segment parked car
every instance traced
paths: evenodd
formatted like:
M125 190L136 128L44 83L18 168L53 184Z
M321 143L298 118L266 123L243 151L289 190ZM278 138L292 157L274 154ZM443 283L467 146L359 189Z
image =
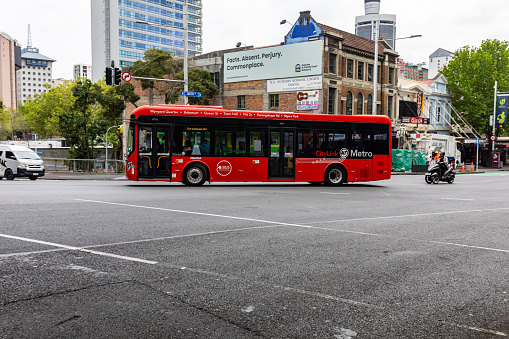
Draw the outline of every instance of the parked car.
M11 145L0 145L0 179L5 178L8 180L12 180L16 177L27 177L31 180L35 180L39 177L44 176L45 172L44 164L41 158L31 149L23 146Z

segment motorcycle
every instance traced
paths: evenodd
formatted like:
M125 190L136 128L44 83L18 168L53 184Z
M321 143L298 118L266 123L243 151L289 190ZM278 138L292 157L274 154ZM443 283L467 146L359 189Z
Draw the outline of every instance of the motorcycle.
M425 174L425 182L429 184L437 184L442 181L451 184L455 181L455 174L454 170L452 166L448 164L447 170L440 177L440 167L439 163L431 163L428 168L427 172Z

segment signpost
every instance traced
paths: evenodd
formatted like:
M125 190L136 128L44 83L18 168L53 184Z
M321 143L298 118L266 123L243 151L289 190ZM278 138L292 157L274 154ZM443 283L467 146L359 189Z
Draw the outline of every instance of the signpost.
M131 79L132 78L130 73L129 72L125 72L123 73L122 74L122 80L126 82L129 82Z
M202 93L200 92L193 92L185 91L181 91L180 94L181 96L192 97L202 97Z

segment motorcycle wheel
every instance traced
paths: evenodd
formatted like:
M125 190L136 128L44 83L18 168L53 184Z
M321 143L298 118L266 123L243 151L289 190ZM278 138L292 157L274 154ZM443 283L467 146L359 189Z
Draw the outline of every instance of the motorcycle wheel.
M438 184L440 180L439 176L438 175L434 175L432 179L432 183L434 184Z
M451 184L454 182L454 178L452 178L448 180L448 183Z
M431 176L427 175L425 177L425 182L428 184L432 184L432 181Z

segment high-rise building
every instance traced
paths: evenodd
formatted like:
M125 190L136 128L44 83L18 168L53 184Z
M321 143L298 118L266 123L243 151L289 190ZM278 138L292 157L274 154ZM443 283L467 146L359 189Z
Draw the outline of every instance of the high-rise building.
M22 64L21 69L17 71L18 93L18 101L24 103L32 98L37 94L50 91L43 85L48 84L51 88L52 82L52 63L56 61L39 53L39 49L31 46L30 47L30 42L28 47L23 49L21 56Z
M186 23L188 36L188 56L200 55L202 51L202 0L196 0L92 0L92 71L94 83L104 76L105 68L110 67L113 60L115 67L131 66L135 61L142 59L146 50L155 48L170 52L177 58L182 58L184 54L184 35Z
M380 6L380 0L364 0L365 4L365 15L355 17L355 34L362 37L367 38L371 40L375 40L376 27L377 19L379 22L379 37L385 38L392 49L395 49L396 27L396 15L388 14L379 14Z
M3 103L3 106L17 108L16 81L16 70L21 69L21 47L19 46L17 41L4 32L0 32L0 98Z
M91 65L83 64L75 64L73 68L73 79L75 80L79 78L84 78L92 80L92 67Z
M434 78L439 73L441 68L447 64L454 58L454 53L451 52L441 48L439 48L433 53L429 56L429 76L430 78Z

